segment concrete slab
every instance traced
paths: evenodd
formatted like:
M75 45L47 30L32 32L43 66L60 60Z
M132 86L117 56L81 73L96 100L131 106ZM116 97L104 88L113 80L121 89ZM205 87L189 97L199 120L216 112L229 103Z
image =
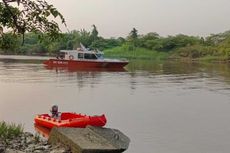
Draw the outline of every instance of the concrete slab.
M124 134L120 131L116 129L107 128L103 128L99 127L88 126L87 128L88 128L96 133L101 136L105 138L106 140L110 142L110 144L111 144L118 149L123 150L127 150L129 145L130 139Z
M56 144L60 143L60 144L64 145L64 147L70 148L73 153L120 153L126 150L128 147L130 141L129 138L122 133L118 130L114 129L95 127L89 126L90 127L82 128L53 128L50 134L49 141L52 144Z

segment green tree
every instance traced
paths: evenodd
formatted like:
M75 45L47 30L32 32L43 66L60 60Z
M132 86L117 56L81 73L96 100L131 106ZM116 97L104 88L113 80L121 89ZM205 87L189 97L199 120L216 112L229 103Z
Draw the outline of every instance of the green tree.
M80 42L87 47L88 47L92 44L91 33L85 30L86 29L81 29L83 30L80 30L79 35L80 33Z
M3 27L5 27L9 30L14 34L21 34L22 36L22 45L24 42L24 36L26 32L34 32L42 34L42 33L46 33L49 37L51 39L56 39L59 35L60 30L58 24L53 20L58 17L60 18L62 23L65 24L65 20L61 13L52 5L48 4L46 1L42 0L2 0L2 2L0 2L0 32L3 33Z
M138 37L138 30L135 28L133 28L130 33L129 36L130 39L132 40L136 40Z
M105 48L106 48L106 40L104 38L100 37L96 40L95 41L94 40L90 46L90 48L102 50Z
M150 32L150 33L145 34L147 35L142 35L139 41L140 48L141 47L146 48L152 50L160 49L162 45L161 44L162 41L161 40L159 34L158 34L154 32Z
M15 34L9 33L5 33L3 34L2 35L2 36L0 40L0 48L3 49L3 53L6 54L16 54L16 50L19 46L19 37L14 35Z
M135 28L133 28L129 34L128 39L128 44L126 44L130 47L127 47L131 49L129 50L134 50L136 46L137 48L138 44L138 30Z
M178 34L180 35L173 36L169 36L165 38L162 39L162 46L161 51L171 51L175 49L183 47L190 46L198 44L200 44L200 38L198 37L182 35L183 34Z
M97 40L98 38L98 31L96 26L94 25L93 24L93 29L91 33L92 41L92 42Z

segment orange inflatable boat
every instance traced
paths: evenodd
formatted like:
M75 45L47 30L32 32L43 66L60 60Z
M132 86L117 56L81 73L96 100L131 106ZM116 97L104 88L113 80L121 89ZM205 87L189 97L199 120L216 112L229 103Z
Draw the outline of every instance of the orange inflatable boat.
M40 126L46 127L50 129L54 127L75 127L84 128L88 125L101 127L105 125L107 121L105 116L104 114L100 116L89 116L75 113L63 112L65 113L61 113L60 117L54 118L52 118L49 114L45 114L37 115L34 119L35 123Z

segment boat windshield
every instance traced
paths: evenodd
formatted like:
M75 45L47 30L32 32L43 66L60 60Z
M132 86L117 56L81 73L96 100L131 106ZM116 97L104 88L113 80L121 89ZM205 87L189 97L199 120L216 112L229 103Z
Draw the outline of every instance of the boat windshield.
M97 59L97 56L94 54L88 53L84 53L84 59Z
M98 58L99 59L103 59L103 57L104 59L103 54L98 54L100 53L96 54L96 55Z

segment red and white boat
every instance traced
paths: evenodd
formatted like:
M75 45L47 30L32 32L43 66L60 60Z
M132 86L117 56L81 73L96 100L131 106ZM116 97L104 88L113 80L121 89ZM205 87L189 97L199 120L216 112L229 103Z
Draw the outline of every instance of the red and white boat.
M103 56L103 52L94 50L86 50L88 49L81 47L83 48L79 48L76 50L61 50L59 56L56 57L58 58L51 59L44 61L44 64L50 67L59 67L78 68L82 69L87 68L94 68L113 69L120 69L127 65L129 61L125 60L111 59L105 59Z

